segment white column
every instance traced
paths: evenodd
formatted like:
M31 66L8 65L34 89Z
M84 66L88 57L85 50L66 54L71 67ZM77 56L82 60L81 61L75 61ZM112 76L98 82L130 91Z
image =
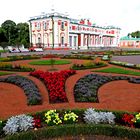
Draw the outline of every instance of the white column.
M81 46L83 46L84 38L84 34L81 34Z

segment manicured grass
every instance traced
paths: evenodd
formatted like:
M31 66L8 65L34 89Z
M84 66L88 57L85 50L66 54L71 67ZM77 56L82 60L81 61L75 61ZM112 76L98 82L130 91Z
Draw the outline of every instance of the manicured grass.
M50 60L45 60L33 61L28 64L35 65L57 65L70 64L71 62L67 60L58 60L52 59L54 60L48 59Z
M131 70L126 70L122 68L112 67L108 68L107 68L100 70L94 70L94 72L98 72L109 73L113 73L122 74L131 75L140 76L140 72L136 72Z
M12 74L14 73L6 72L0 72L0 76Z

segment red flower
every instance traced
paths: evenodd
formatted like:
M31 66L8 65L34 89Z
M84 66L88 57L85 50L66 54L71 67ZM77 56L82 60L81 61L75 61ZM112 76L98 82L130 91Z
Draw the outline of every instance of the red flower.
M126 126L133 127L134 127L134 122L132 121L134 118L135 117L131 114L125 114L122 116L122 120Z
M48 90L49 94L50 101L54 103L57 102L66 102L67 100L66 94L65 91L65 82L67 78L71 75L75 74L77 72L74 70L63 70L65 71L56 72L52 73L40 71L35 71L30 73L30 75L34 76L43 80Z
M34 124L34 128L38 128L42 127L41 122L41 117L38 115L33 115Z

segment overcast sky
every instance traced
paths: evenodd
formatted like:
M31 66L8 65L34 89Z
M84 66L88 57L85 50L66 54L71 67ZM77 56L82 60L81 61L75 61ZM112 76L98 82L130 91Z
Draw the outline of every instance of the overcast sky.
M0 16L0 24L2 24L5 20L9 19L15 21L16 23L23 22L27 22L30 18L30 17L39 15L43 12L48 13L46 12L50 12L52 7L54 7L57 12L65 13L68 12L69 16L73 18L87 18L91 19L92 22L101 25L113 25L121 28L122 29L121 33L122 32L121 36L126 35L130 32L140 30L140 0L3 0L1 1Z

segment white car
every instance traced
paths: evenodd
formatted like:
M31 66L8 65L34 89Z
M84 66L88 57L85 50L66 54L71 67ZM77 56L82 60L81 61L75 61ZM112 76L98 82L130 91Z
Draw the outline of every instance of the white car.
M28 52L30 51L26 48L19 48L19 51L22 52Z
M43 52L43 49L41 48L31 47L33 48L29 48L30 51L35 52Z
M17 48L10 48L8 49L10 53L19 53L21 51Z

